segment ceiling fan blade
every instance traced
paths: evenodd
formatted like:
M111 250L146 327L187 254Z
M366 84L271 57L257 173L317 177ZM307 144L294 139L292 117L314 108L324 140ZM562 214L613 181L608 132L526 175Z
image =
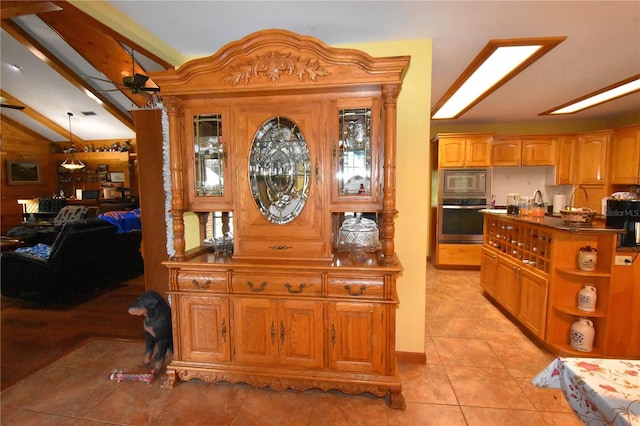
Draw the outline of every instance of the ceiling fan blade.
M0 103L0 107L5 108L7 108L19 110L22 110L26 107L17 105L3 104L5 103L1 104Z
M160 88L158 87L142 87L139 89L149 92L160 92Z

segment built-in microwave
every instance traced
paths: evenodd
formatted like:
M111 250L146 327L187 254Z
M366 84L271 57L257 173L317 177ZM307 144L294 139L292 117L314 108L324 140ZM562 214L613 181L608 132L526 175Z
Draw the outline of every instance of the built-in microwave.
M490 177L488 169L444 169L440 171L440 182L439 199L442 200L448 198L490 198Z

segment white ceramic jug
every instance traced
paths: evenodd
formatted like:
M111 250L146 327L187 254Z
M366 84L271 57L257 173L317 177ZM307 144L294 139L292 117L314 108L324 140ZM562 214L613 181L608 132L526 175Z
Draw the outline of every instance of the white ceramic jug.
M578 269L584 271L594 271L596 267L597 257L597 250L591 246L581 247L578 253Z
M571 325L571 346L578 351L591 352L593 347L593 342L595 334L595 330L593 326L593 322L587 318L580 318Z
M597 296L595 287L587 284L585 284L583 288L579 291L578 296L578 309L589 312L595 312Z

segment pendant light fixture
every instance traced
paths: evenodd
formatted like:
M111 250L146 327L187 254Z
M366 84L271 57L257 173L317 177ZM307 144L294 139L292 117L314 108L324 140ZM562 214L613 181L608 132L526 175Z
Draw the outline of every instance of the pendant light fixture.
M85 164L74 155L76 149L72 146L69 150L69 152L65 160L61 165L63 168L70 170L78 170L84 168ZM69 119L69 138L70 142L72 141L71 122L71 118L74 114L70 112L67 112Z

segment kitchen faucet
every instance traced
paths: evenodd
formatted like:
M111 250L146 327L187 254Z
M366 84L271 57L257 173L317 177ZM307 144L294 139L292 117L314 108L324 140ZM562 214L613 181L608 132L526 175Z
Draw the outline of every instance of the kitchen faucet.
M532 198L534 206L543 206L544 204L543 196L541 190L539 189L537 189L533 194Z

